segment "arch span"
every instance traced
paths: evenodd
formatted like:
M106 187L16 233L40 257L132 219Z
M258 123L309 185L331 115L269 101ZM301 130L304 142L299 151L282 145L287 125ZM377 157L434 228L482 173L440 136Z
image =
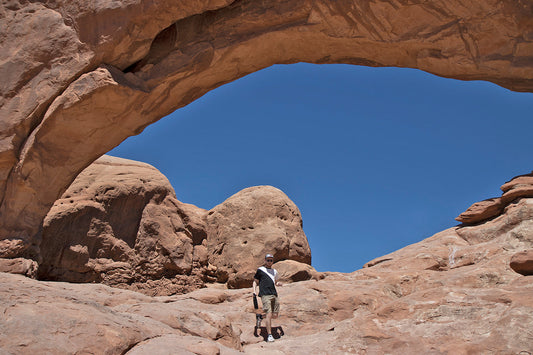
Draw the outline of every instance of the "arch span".
M2 40L1 68L0 181L0 257L26 256L39 260L39 226L48 209L83 168L128 137L142 132L143 128L219 86L276 63L342 63L372 66L391 66L417 68L442 76L465 80L487 80L512 90L533 92L533 3L513 0L472 2L463 0L440 1L268 0L263 1L243 0L152 1L133 0L119 4L111 1L95 3L80 0L48 3L11 2L2 6L1 27L8 29Z

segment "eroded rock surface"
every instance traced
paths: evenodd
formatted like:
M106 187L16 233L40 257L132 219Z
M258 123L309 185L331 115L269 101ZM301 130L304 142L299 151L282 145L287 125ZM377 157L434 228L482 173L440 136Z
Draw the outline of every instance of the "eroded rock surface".
M275 261L284 260L292 260L311 265L311 251L302 227L303 223L300 212L296 205L280 190L269 186L245 188L208 212L207 216L209 263L217 267L216 273L218 281L227 282L232 287L250 287L255 269L264 262L265 253L273 253Z
M0 160L0 253L2 269L29 275L36 271L35 261L53 260L57 276L93 277L91 267L113 263L117 281L129 277L130 266L147 254L166 265L155 273L188 268L188 254L165 254L183 236L161 241L150 237L154 224L141 224L147 239L138 253L122 237L121 227L101 212L112 199L86 205L98 216L87 230L98 230L106 247L102 258L90 253L97 249L78 241L61 246L64 256L43 255L38 231L49 209L83 169L127 137L141 132L144 127L214 88L275 63L341 63L418 68L445 77L488 80L514 90L533 92L533 3L512 0L471 2L458 1L382 2L293 0L99 1L65 1L37 2L17 0L1 2L0 11ZM42 352L147 353L159 348L163 339L186 351L196 347L195 352L300 353L531 353L533 313L531 276L524 276L510 269L511 256L532 248L530 182L506 188L498 206L479 206L485 215L469 222L374 261L352 274L329 273L322 279L289 284L281 288L283 339L267 346L263 341L264 329L255 337L249 290L205 288L185 295L159 298L100 285L41 282L0 272L0 342L3 352L20 354ZM165 220L165 209L174 208L163 189L139 194L150 218ZM180 227L194 246L200 246L186 232L191 225L182 220ZM133 268L134 277L146 276L137 269ZM208 255L199 249L198 261Z
M205 210L179 202L170 183L158 170L147 164L119 158L104 156L82 172L61 198L56 202L44 221L41 246L42 258L39 269L39 278L75 282L101 282L111 285L145 290L147 281L153 293L171 293L189 291L202 285L207 264L205 241L206 237L204 217Z
M510 266L516 272L526 276L533 275L533 248L532 250L528 250L517 253L513 255L511 259Z
M75 282L101 282L108 285L136 290L152 295L164 295L187 292L204 286L206 282L228 283L231 288L251 287L254 271L263 261L266 252L275 253L276 261L287 260L293 261L292 272L287 273L286 280L307 280L319 274L310 266L311 252L302 227L302 218L296 205L282 192L274 187L262 186L245 189L209 211L178 201L168 180L155 168L147 164L125 159L104 156L84 170L52 208L44 221L41 244L41 258L37 275L41 279ZM35 260L19 259L0 259L0 270L33 276L37 268Z
M466 225L470 225L491 219L501 214L507 206L508 206L514 201L524 197L533 197L533 173L531 173L515 177L503 185L501 187L502 193L502 197L488 199L480 202L475 203L464 212L457 217L456 220L462 222Z
M0 238L20 245L17 254L8 257L40 258L38 232L46 213L81 171L127 137L141 132L145 126L186 105L210 90L248 74L277 63L343 63L373 66L392 66L418 68L441 76L469 80L478 79L491 81L514 90L533 91L533 6L530 2L511 0L466 2L462 0L411 2L383 1L378 2L295 0L237 0L153 1L149 0L111 1L64 1L40 2L13 0L0 5L0 78Z
M530 326L533 322L533 278L513 271L509 264L524 250L533 250L533 232L530 213L533 199L522 197L512 209L507 208L501 216L483 224L450 228L422 241L371 261L362 269L349 274L327 272L312 280L286 284L278 288L281 302L281 317L273 323L274 343L265 343L266 331L264 326L256 330L250 289L228 289L217 283L186 294L163 297L151 297L102 285L35 281L22 276L0 273L0 306L3 315L0 319L0 344L7 353L30 354L43 351L73 353L83 352L141 354L163 353L222 354L244 353L249 354L412 354L526 354L532 352L533 334ZM285 272L297 261L280 261L274 266Z

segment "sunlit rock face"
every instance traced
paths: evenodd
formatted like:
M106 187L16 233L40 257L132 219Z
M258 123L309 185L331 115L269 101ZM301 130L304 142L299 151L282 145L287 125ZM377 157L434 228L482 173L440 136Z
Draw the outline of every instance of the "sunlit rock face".
M151 176L159 187L131 180L133 188L93 189L102 200L83 199L81 191L94 185L79 186L76 194L58 201L56 212L67 224L44 216L81 171L127 137L142 132L144 127L223 84L276 63L312 62L419 68L444 77L487 80L514 90L533 92L533 3L515 0L466 2L462 1L382 2L300 0L76 1L35 2L14 0L0 6L0 214L0 270L33 276L40 272L68 280L114 282L155 290L181 288L179 280L154 287L144 276L170 280L169 274L194 276L194 264L210 260L200 232L207 219L182 218L178 211L187 211L187 217L205 212L177 202L159 177ZM351 274L328 273L314 279L281 286L283 337L269 346L271 353L530 353L533 341L530 326L533 322L533 286L527 272L532 241L532 200L521 192L501 206L482 208L489 215L440 233L421 242L372 261L366 267ZM206 288L183 295L157 298L101 285L40 282L22 276L0 273L0 302L2 309L0 344L7 353L152 353L170 346L178 352L230 353L239 351L263 353L264 328L254 335L250 290ZM68 223L102 239L65 239ZM81 210L95 212L91 220L73 219L75 202ZM138 228L122 224L107 213L109 208L127 221L139 223ZM139 207L142 213L125 214L121 207L124 201ZM205 275L218 279L218 267L207 264ZM134 164L122 168L151 172L150 167ZM130 238L144 236L137 248ZM150 271L137 267L149 259Z
M2 310L0 344L6 353L29 354L42 352L57 353L106 353L129 354L166 353L170 347L173 353L228 354L261 354L265 352L280 354L524 354L531 353L533 313L533 285L531 273L533 242L533 198L518 198L495 218L472 226L461 225L445 230L417 243L368 262L364 268L348 274L328 272L318 274L308 265L292 260L279 261L274 265L289 282L278 288L281 304L280 318L274 322L275 342L266 344L266 328L255 329L255 317L250 289L229 289L216 284L181 295L152 297L99 284L78 284L38 281L19 275L0 273L0 306ZM287 220L277 221L279 215L289 217L290 203L283 209L277 202L268 208L277 212L259 221L246 214L267 195L274 201L282 195L276 189L257 187L239 192L210 212L229 217L238 207L240 219L234 231L245 225L260 229L274 225L276 232ZM299 278L306 273L315 276L305 282ZM236 248L228 242L227 248Z
M1 45L0 62L0 237L0 257L40 259L39 232L45 214L81 171L127 137L142 132L144 127L223 84L276 63L343 63L374 66L392 66L417 68L442 76L468 80L476 79L487 80L517 91L533 91L533 3L515 0L468 2L457 0L414 3L390 1L372 2L349 1L271 0L264 1L240 0L151 1L147 0L113 1L80 1L34 2L15 0L2 3L0 9Z
M207 245L209 252L209 263L217 267L216 275L219 282L228 282L229 287L250 287L256 268L264 263L264 258L267 253L273 254L275 261L290 260L306 264L311 264L311 251L302 227L303 223L299 208L281 191L271 186L261 186L244 189L209 211L207 218Z
M188 292L214 282L233 288L250 287L256 268L261 265L266 252L274 253L276 261L285 261L282 276L285 281L299 281L318 277L318 273L310 266L311 252L303 230L300 212L294 203L280 190L269 186L261 186L245 189L209 211L178 201L168 180L156 168L144 163L104 155L84 170L51 209L44 220L40 247L41 255L37 276L41 279L81 283L96 282L142 292L151 295L165 295ZM0 259L0 270L34 276L36 267L34 260L20 259Z
M169 181L155 168L147 164L119 158L104 156L85 169L52 208L44 220L41 245L41 262L39 266L39 278L73 282L101 282L109 285L160 294L182 293L203 286L207 263L205 224L204 218L205 210L179 202Z
M464 212L455 219L466 225L471 225L497 217L509 206L521 198L528 197L533 197L533 173L531 173L515 177L503 185L501 187L502 193L501 197L488 199L480 202L475 203Z

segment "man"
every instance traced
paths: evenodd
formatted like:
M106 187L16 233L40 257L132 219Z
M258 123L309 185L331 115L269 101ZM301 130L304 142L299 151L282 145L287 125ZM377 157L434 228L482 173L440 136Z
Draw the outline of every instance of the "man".
M275 341L272 335L271 322L272 318L277 319L279 312L279 301L276 286L281 286L281 284L278 280L278 272L272 268L273 262L273 254L266 254L264 266L258 268L254 277L253 286L253 294L256 295L257 286L259 286L259 295L261 298L263 310L266 315L265 321L268 335L267 340L269 342Z

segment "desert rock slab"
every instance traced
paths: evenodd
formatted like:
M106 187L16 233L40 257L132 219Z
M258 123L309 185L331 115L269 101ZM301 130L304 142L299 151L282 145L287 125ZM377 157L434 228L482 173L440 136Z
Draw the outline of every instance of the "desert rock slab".
M530 276L521 275L510 267L510 260L530 260L530 252L533 248L533 198L522 198L506 207L499 217L471 226L459 226L445 230L421 241L367 263L363 269L347 274L324 272L320 278L286 284L278 288L281 305L280 318L273 323L276 342L267 344L265 326L255 329L255 316L250 289L228 289L219 283L181 295L152 297L99 284L78 284L38 281L18 275L0 273L0 343L7 353L31 354L43 351L73 353L139 353L162 350L164 341L185 353L231 353L239 351L249 354L277 354L298 353L321 354L367 353L372 354L405 353L441 354L496 353L525 354L532 351L533 287ZM276 264L283 273L286 265L296 261L281 261Z
M0 321L0 342L3 351L15 354L48 353L123 353L135 344L160 334L173 333L168 327L148 319L135 318L130 315L121 315L104 305L106 299L112 299L116 293L112 289L97 285L75 285L39 282L17 275L0 274L0 282L2 290L1 304L3 315ZM117 302L137 302L150 300L136 293L119 290Z

